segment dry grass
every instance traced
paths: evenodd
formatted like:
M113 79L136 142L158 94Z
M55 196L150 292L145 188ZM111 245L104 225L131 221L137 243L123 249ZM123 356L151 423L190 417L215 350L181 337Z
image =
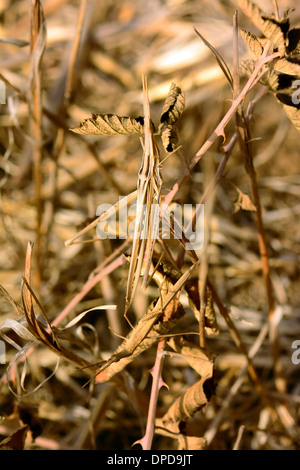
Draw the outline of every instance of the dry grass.
M259 83L247 94L244 109L257 98L253 112L250 136L231 119L225 130L226 140L217 138L202 157L195 157L231 106L232 91L212 52L203 44L194 27L213 45L234 72L233 15L238 7L240 27L255 34L259 31L237 2L167 0L118 2L89 0L44 0L39 10L39 2L17 1L0 1L1 37L28 41L28 45L0 43L1 79L6 83L6 104L0 104L1 195L0 258L2 291L0 329L6 336L6 365L1 366L0 437L15 436L4 445L28 449L129 449L139 439L146 449L299 449L299 366L292 363L292 341L300 340L299 305L299 206L300 183L299 134L271 92L262 93ZM204 309L188 303L188 283L179 300L162 296L164 318L127 358L113 353L131 329L123 317L129 264L122 254L130 250L130 240L109 240L65 246L65 242L95 218L97 205L114 202L135 190L142 152L138 136L82 136L68 131L96 112L136 117L143 114L142 74L147 76L153 122L157 122L171 82L178 84L185 94L186 106L177 126L180 150L167 157L162 166L163 195L173 195L177 202L195 204L205 200L209 229L206 248L199 254L202 268L191 273L190 285L197 290L201 300L207 302L205 284L210 287L220 334L203 335ZM181 274L172 273L172 277L155 278L146 291L138 290L129 313L131 322L140 325L151 303L165 287L168 293ZM183 274L197 259L174 240L166 245ZM96 369L88 365L107 360L112 363L92 382ZM299 5L290 15L292 28L299 25ZM269 15L275 8L272 1L259 3ZM26 348L27 361L22 353L16 358L15 343ZM175 193L174 185L189 168L190 172ZM241 59L249 56L239 36ZM261 211L252 211L245 193ZM246 207L235 211L239 195ZM280 13L289 5L283 0L279 4ZM159 388L160 374L168 387ZM96 237L92 229L84 238ZM246 138L254 139L250 150ZM90 309L82 318L76 316Z

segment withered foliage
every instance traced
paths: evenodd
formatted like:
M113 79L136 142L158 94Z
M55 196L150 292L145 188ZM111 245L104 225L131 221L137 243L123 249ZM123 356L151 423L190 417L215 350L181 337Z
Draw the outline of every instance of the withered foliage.
M300 28L291 27L289 17L290 10L286 11L280 20L270 16L265 15L263 11L253 3L246 0L239 2L245 13L250 17L254 24L262 32L262 37L258 37L250 32L245 31L241 31L241 35L253 57L253 60L245 60L241 65L242 71L250 73L254 70L254 65L261 55L266 41L269 40L274 50L279 52L280 56L273 61L268 66L268 73L262 77L261 82L274 92L276 97L283 107L287 115L296 128L300 131L300 108L298 94L294 85L300 76Z
M144 135L144 117L133 118L124 116L122 117L112 114L93 114L91 118L86 119L77 127L70 129L76 133L86 135ZM181 115L184 109L185 101L184 94L176 84L172 83L167 97L164 104L157 132L161 137L164 148L166 152L171 152L175 150L178 139L174 125ZM151 122L153 132L156 132L154 124Z

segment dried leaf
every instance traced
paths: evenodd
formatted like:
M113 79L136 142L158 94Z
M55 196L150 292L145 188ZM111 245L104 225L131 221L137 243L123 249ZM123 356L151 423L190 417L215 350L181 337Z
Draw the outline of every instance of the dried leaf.
M243 193L242 191L237 188L236 188L238 192L238 198L234 205L234 213L237 213L240 209L245 210L252 211L256 211L256 208L254 204L248 195Z
M213 363L200 348L182 338L173 338L168 343L176 352L180 352L187 360L190 366L194 368L200 375L201 379L189 388L180 396L173 403L163 417L156 420L156 427L162 427L166 432L182 434L182 424L192 418L196 412L202 409L208 402L211 396L214 392Z
M160 124L166 123L170 125L174 124L180 117L184 109L185 103L185 98L184 94L178 86L173 82L171 86L164 104L162 112L160 119Z
M22 288L21 292L25 317L28 325L28 329L40 344L41 343L56 354L65 358L81 367L85 367L89 365L88 362L69 348L64 347L58 339L54 329L48 319L46 314L34 293L28 283L26 279L23 279ZM43 315L44 319L38 319L33 308L33 303L37 304Z
M171 125L166 124L168 123L164 123L160 126L159 130L160 132L163 145L166 152L169 153L173 152L176 148L178 143L178 139L176 129Z
M122 117L112 114L92 114L92 117L86 119L77 127L70 129L71 131L79 134L90 135L129 135L133 134L142 135L144 132L144 118L142 117L136 118L138 119L127 117Z
M290 120L298 131L300 132L300 110L299 105L298 103L298 107L290 105L291 99L290 95L280 94L275 95L282 105L285 112Z
M24 277L22 284L21 291L24 313L30 331L37 339L43 343L49 348L55 351L59 350L56 341L55 336L52 329L50 324L43 310L31 288L28 283ZM39 306L45 318L50 329L50 332L47 331L46 326L42 324L41 320L38 320L34 312L32 299L39 305Z
M253 34L244 30L241 30L240 32L243 39L248 49L253 55L256 60L260 58L263 51L263 46L257 37Z
M205 311L205 329L208 335L211 334L218 334L219 332L215 309L214 308L214 304L211 291L207 286L207 303Z
M205 380L212 377L214 362L213 364L214 355L209 356L207 352L202 349L197 345L180 336L174 336L168 341L168 345L177 353L182 354L185 359L190 367L194 369L201 378L201 379Z
M179 278L165 295L157 299L153 308L154 303L148 308L147 312L140 320L124 341L116 350L109 360L105 363L101 364L100 368L97 373L96 382L104 382L121 370L138 355L157 341L161 335L167 334L175 325L180 317L184 314L184 310L177 299L178 293L184 286L195 267L199 265L200 261L197 261L183 274Z
M38 72L41 66L42 59L46 46L47 37L46 24L43 8L42 4L40 0L35 0L32 11L32 19L31 17L32 24L31 33L32 31L31 43L31 47L32 47L30 64L29 81L29 87L28 91L29 97L28 102L32 107L33 101L33 96L36 89L40 95L41 91L41 80L40 75Z
M164 104L162 112L160 119L160 124L158 128L158 131L161 136L162 141L164 148L167 153L171 153L176 149L178 140L176 130L174 126L175 122L179 119L184 109L185 103L185 99L184 94L178 86L173 82L171 86Z
M25 425L14 432L8 437L4 439L0 442L0 450L24 450L24 447L26 438L29 428L27 425Z
M206 392L205 382L209 382L208 379L201 379L189 388L180 396L174 401L164 416L156 421L155 425L163 428L172 433L180 433L182 423L193 417L195 413L202 409L208 402L209 398Z
M250 76L254 69L255 64L253 60L247 59L245 59L240 62L239 70L240 68L240 74L245 76L248 77Z
M256 27L262 31L264 26L264 22L262 18L263 12L256 4L249 0L239 0L238 3L239 6L243 11L251 20Z
M265 15L263 11L255 4L249 0L239 0L239 6L243 9L244 13L248 16L258 29L260 29L266 38L269 39L282 55L284 55L286 50L286 38L288 33L289 27L289 21L286 17L282 21L278 21L274 18Z
M289 29L289 20L285 19L281 21L278 21L272 18L266 16L262 16L263 22L263 26L262 31L267 39L269 39L282 55L284 55L286 50L286 35Z
M6 341L10 344L17 349L21 349L14 340L6 335L3 331L4 330L6 329L14 331L15 334L26 341L35 342L37 341L35 336L22 324L18 321L9 318L5 320L4 324L0 326L0 336Z
M275 61L273 65L273 69L284 74L299 76L300 76L300 63L287 59L280 59L276 61Z
M218 64L219 65L232 89L233 89L233 78L230 69L227 64L226 62L220 54L199 32L195 27L194 30L204 43L211 51L215 57Z

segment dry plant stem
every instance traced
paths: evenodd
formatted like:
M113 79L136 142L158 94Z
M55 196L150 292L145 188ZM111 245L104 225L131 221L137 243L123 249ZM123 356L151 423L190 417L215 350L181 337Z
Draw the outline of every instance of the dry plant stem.
M265 229L264 228L262 217L262 213L258 189L256 177L256 173L254 168L253 159L249 146L245 141L243 146L246 151L246 169L251 181L251 187L254 203L256 207L256 212L255 212L258 230L258 234L259 248L262 261L264 278L265 280L268 303L269 315L270 319L271 319L275 309L275 301L273 288L271 278L267 246ZM250 135L247 136L250 138Z
M240 146L245 156L245 167L250 179L252 195L256 209L255 213L256 217L258 232L259 248L262 261L262 265L265 282L268 302L269 316L272 316L275 308L275 301L273 289L270 272L266 236L262 218L262 212L256 175L253 160L253 156L250 142L251 138L248 120L243 114L237 113L237 132Z
M31 263L33 247L33 243L28 241L26 253L25 268L25 278L28 284L30 285L31 281ZM26 302L29 308L31 309L32 307L32 296L31 296L29 291L27 289L25 292Z
M239 59L238 38L239 31L238 28L238 13L236 9L234 16L233 17L233 99L234 99L238 96L240 88L239 69Z
M230 333L236 345L241 351L245 356L248 362L249 373L265 403L265 404L269 404L269 401L261 384L261 382L252 362L248 354L247 349L238 331L230 317L228 309L224 305L218 295L214 287L210 281L208 277L206 277L206 282L212 293L213 299L217 306L221 314L224 318L229 328ZM186 250L186 252L190 257L194 264L194 266L199 263L198 255L192 250Z
M247 370L248 366L247 364L241 368L239 372L236 380L231 387L229 392L225 398L220 409L207 430L205 436L207 440L207 444L210 445L214 438L218 430L221 425L222 421L228 410L231 402L241 386L244 381L244 375ZM261 346L264 340L268 333L269 325L265 324L261 330L259 334L251 348L249 352L249 358L253 359Z
M211 218L213 211L215 197L215 191L212 191L211 196L205 206L205 213L204 236L204 244L201 255L201 263L198 272L198 287L200 300L199 331L199 342L200 348L205 349L206 342L205 341L205 315L207 303L207 279L209 262L208 255L208 249L210 237ZM208 160L205 162L211 166L212 166L212 162Z
M237 109L248 93L258 81L264 73L262 70L267 63L273 61L276 57L280 57L280 53L274 53L267 57L267 53L270 46L268 43L264 49L264 51L260 59L257 63L252 73L243 89L236 99L234 99L230 108L213 132L207 140L191 160L188 166L182 176L178 178L178 179L169 193L165 197L165 204L170 204L177 193L181 185L190 174L195 165L199 162L200 159L212 145L216 140L220 136L224 137L224 131L226 126L235 113Z
M266 406L271 407L269 399L263 387L260 379L253 364L252 360L248 353L247 349L244 343L229 314L228 309L224 306L215 289L211 282L210 283L209 278L207 282L212 293L213 299L216 304L228 327L232 337L236 345L246 358L248 365L248 370L249 374L253 381L262 399Z
M200 284L199 288L200 296L200 320L199 324L200 342L200 347L205 348L204 318L205 314L206 302L205 296L206 290L206 280L208 269L207 270L206 247L203 251L202 260L200 271ZM237 134L235 133L230 140L230 141L224 148L224 154L214 177L207 187L199 203L199 209L206 202L213 192L225 169L227 163L235 144L237 141ZM193 227L198 216L199 210L197 209L191 221L186 230L185 236L189 239ZM180 245L178 259L183 260L185 251L183 246ZM208 234L206 230L205 235L205 245L208 241ZM205 226L208 227L209 223L206 217L206 222ZM208 207L212 208L212 204Z
M238 432L237 437L232 450L239 450L239 449L241 442L243 434L245 430L245 425L241 425L239 428Z
M276 0L272 0L273 5L274 9L275 16L277 21L280 21L279 11L278 9L278 5Z
M64 123L67 113L68 106L69 106L73 89L74 80L76 64L84 20L86 9L86 0L82 0L80 7L76 31L72 47L64 93L63 102L57 114L60 114L60 120ZM52 157L54 161L53 173L52 178L53 182L52 187L52 193L50 213L47 229L45 227L44 231L47 241L51 232L51 228L53 223L55 209L54 205L57 194L57 189L58 167L57 163L64 144L65 139L66 125L61 125L58 129L55 141L55 146L53 150Z
M87 0L81 0L78 19L75 36L71 53L68 72L64 96L65 100L65 103L69 103L71 95L73 89L74 77L76 67L76 63L80 42L86 12Z
M284 377L283 367L280 358L280 348L278 334L278 330L275 319L276 304L272 282L268 254L266 235L262 218L262 212L256 175L253 160L252 148L250 142L251 138L248 119L238 112L237 117L237 128L240 145L245 157L245 167L250 179L251 188L253 200L256 208L255 214L258 234L259 251L262 262L262 268L266 290L268 306L268 316L270 324L270 341L272 352L274 372L275 374L275 383L279 391L286 392L286 383Z
M153 441L155 423L155 419L159 389L160 389L162 385L162 381L161 377L163 365L164 357L163 351L164 351L166 340L162 339L158 342L156 359L155 364L151 372L153 379L148 413L146 430L145 435L142 439L138 441L141 445L144 450L151 450L152 441Z
M41 4L39 0L32 0L31 15L31 60L32 74L30 86L30 91L32 99L31 107L32 117L32 131L35 142L33 148L33 163L34 167L33 171L35 191L36 217L36 246L35 250L36 268L35 272L37 285L39 285L41 280L41 241L42 235L41 231L42 217L42 200L41 196L42 182L42 172L41 168L42 150L42 115L41 92L41 79L40 64L45 45L45 37L46 33L44 16Z

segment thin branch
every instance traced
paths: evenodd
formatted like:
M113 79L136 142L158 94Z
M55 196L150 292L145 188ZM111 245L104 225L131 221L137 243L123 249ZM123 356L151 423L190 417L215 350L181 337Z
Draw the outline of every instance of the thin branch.
M153 379L150 398L146 429L145 436L141 439L136 442L140 444L144 450L151 450L151 448L154 434L156 411L159 391L163 384L162 378L161 377L164 359L164 355L163 352L165 347L166 339L161 339L158 343L155 364L151 372Z

